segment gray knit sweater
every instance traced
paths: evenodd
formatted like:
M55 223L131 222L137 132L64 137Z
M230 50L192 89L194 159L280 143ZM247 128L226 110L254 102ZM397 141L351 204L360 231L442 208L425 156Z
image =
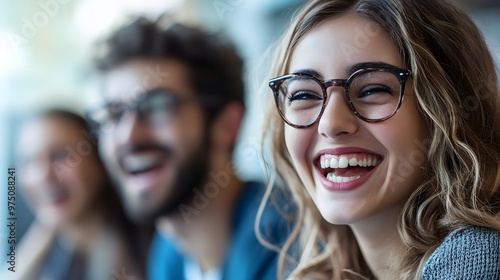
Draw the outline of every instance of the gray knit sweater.
M424 266L421 279L426 280L456 280L500 280L500 232L478 227L470 227L453 231L434 252Z

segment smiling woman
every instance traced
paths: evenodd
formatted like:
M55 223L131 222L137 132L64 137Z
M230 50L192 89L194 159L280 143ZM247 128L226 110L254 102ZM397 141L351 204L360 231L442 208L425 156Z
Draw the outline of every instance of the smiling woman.
M26 118L19 129L16 151L20 190L35 216L35 220L21 242L18 253L21 265L8 279L98 279L109 279L125 266L129 272L139 277L138 264L132 254L127 235L123 229L127 226L127 232L133 232L124 217L106 172L98 156L94 141L86 136L88 128L83 118L69 111L54 109L50 109Z
M356 1L316 0L310 2L298 15L277 49L270 87L274 96L274 102L268 112L268 128L275 169L291 191L300 210L295 230L282 250L280 276L294 279L342 279L355 277L362 279L496 279L500 273L500 144L500 96L494 64L480 33L467 15L447 1L427 0L360 0ZM291 248L299 248L299 255L292 255L296 261L288 264Z

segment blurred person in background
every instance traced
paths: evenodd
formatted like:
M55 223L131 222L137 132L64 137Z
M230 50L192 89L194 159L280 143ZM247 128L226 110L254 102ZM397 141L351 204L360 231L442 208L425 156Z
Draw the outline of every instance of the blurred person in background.
M99 45L98 67L103 73L104 99L103 105L89 112L89 118L97 127L100 150L107 168L119 189L127 214L138 223L155 222L159 233L154 239L149 260L148 279L158 280L173 279L276 279L277 254L259 243L254 228L260 200L265 189L261 184L241 181L236 174L232 162L233 150L244 114L244 87L242 79L242 62L235 49L224 37L178 23L167 23L160 18L155 23L141 17L119 29ZM278 242L281 235L280 216L272 208L265 208L260 225L268 240Z
M22 121L19 130L16 147L16 156L19 173L18 177L21 193L36 217L30 228L21 240L18 250L19 264L16 271L8 274L4 279L63 280L73 279L92 280L108 280L123 277L128 274L140 279L140 267L131 249L130 239L126 233L129 229L117 197L113 190L108 176L98 155L97 147L86 134L89 131L85 119L69 110L59 109L49 109L31 115Z

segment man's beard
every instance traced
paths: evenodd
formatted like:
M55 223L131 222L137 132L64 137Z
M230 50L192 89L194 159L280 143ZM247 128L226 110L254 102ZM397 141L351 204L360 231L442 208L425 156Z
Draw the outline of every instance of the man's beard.
M157 207L149 209L145 207L141 210L129 206L124 208L128 216L135 224L151 224L158 218L162 216L169 216L180 212L176 211L182 203L190 204L195 194L193 190L197 188L202 188L202 185L208 174L209 165L208 152L208 144L200 143L196 151L189 156L179 167L178 171L174 176L176 177L170 182L166 182L167 185L159 186L165 188L170 189ZM151 201L150 196L155 193L145 192L139 200L144 202ZM169 147L163 147L162 149L171 156L173 156L173 150ZM123 192L123 189L119 188L122 198L122 202L127 200ZM116 185L120 186L119 180L114 180Z
M201 188L204 181L208 173L209 166L208 157L208 153L202 144L194 154L193 154L180 166L175 178L171 184L171 186L162 186L165 187L170 187L171 190L158 208L154 209L148 213L143 213L143 217L137 217L143 222L148 223L153 222L159 217L179 214L178 208L182 203L190 204L194 196L194 189Z

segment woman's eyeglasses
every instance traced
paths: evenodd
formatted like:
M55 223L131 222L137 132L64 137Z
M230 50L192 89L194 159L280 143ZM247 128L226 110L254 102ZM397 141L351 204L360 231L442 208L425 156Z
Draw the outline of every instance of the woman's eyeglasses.
M344 88L344 94L347 105L356 116L367 122L377 122L386 120L393 116L401 106L404 94L405 83L411 74L409 70L386 66L362 68L356 71L347 79L339 79L321 80L309 73L292 73L269 80L269 85L273 92L277 108L283 120L289 125L296 128L308 128L320 120L327 103L327 89L332 86L339 86Z

